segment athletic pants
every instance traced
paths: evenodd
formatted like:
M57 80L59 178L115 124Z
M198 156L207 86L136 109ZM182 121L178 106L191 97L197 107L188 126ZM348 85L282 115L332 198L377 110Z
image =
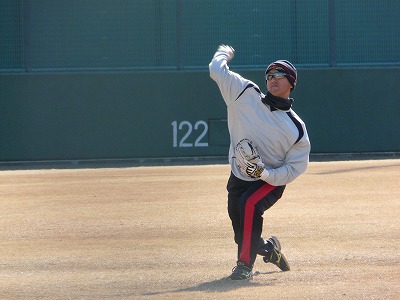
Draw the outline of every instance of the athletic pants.
M285 186L273 186L261 180L255 181L244 181L231 174L227 184L228 196L228 212L231 220L234 233L234 237L235 241L238 246L238 260L245 263L252 268L255 262L262 232L263 222L263 213L277 202L282 196Z

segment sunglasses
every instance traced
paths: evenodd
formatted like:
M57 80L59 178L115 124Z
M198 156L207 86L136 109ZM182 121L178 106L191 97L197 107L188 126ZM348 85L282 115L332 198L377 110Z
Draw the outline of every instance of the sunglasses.
M287 76L287 74L282 72L275 72L277 73L273 73L267 74L265 78L269 81L273 79L273 78L280 79Z

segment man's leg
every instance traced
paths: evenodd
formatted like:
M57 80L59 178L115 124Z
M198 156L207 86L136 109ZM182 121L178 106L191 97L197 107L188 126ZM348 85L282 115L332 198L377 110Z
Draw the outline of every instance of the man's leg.
M279 194L273 192L277 187L261 181L255 181L248 189L245 193L243 193L240 199L240 209L241 223L240 231L242 244L241 242L239 253L239 261L246 263L250 268L254 265L261 236L263 223L263 215L264 211L273 205L279 198L275 197Z

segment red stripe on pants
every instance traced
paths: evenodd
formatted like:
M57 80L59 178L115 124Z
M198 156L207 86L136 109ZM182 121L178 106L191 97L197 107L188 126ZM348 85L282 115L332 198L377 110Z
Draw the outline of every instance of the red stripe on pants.
M253 225L253 218L256 204L263 198L277 187L266 183L248 198L245 205L244 225L243 232L243 237L242 248L239 256L239 260L244 262L250 264L251 259L250 257L251 241Z

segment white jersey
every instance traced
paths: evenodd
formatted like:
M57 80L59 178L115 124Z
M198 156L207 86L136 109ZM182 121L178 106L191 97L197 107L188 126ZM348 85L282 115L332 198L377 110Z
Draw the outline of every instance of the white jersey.
M280 110L273 110L261 101L261 92L256 84L229 70L227 63L226 56L216 54L209 65L210 77L217 83L227 107L228 123L230 138L229 160L233 174L240 179L247 181L259 180L242 175L238 169L234 157L234 149L238 142L245 138L250 140L257 149L269 174L265 181L274 186L284 185L292 181L305 171L309 163L310 143L305 124L292 109L286 111Z

